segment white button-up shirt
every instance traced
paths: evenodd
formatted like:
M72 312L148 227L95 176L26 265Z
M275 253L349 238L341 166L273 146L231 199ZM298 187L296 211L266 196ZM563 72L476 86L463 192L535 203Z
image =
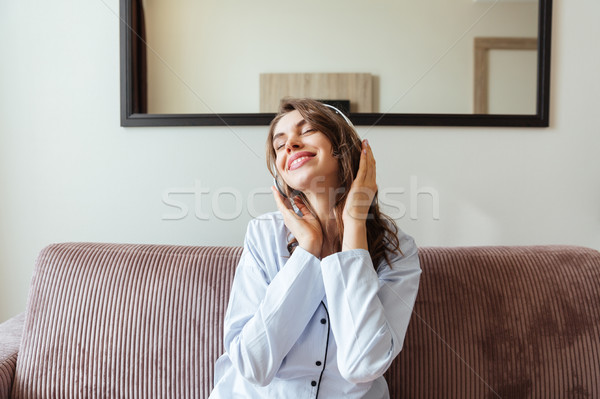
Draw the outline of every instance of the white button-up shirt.
M271 212L249 222L242 255L236 271L225 319L225 353L218 359L215 369L215 386L210 399L255 398L281 399L286 398L345 398L389 398L389 393L383 375L401 349L417 293L421 270L416 246L412 238L400 231L398 236L403 254L391 255L391 266L383 261L375 271L368 250L356 249L340 252L320 259L298 246L290 257L287 247L291 234L285 225L280 212Z

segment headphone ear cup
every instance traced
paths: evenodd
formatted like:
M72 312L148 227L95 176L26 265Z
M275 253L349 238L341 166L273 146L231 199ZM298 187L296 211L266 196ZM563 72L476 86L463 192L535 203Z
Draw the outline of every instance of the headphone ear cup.
M279 181L279 177L277 174L274 178L274 183L276 187L279 192L284 198L288 198L287 194L285 192L282 187L282 186Z

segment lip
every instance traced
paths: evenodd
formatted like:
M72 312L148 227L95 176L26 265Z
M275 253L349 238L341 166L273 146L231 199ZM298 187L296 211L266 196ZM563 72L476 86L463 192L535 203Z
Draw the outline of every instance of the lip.
M306 162L313 158L316 154L306 151L302 151L300 152L294 153L289 159L287 163L288 170L293 170L298 168L304 164ZM310 157L310 158L300 162L292 167L291 163L295 160L305 156Z

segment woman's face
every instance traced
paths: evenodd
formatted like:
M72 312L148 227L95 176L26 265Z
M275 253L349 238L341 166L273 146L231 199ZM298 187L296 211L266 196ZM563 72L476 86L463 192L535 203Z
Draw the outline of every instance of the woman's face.
M289 186L296 190L304 192L310 191L314 193L324 191L328 188L338 188L338 160L332 156L332 144L325 134L312 127L302 116L299 111L295 110L286 114L279 120L274 129L273 140L273 145L276 155L276 166L279 174Z

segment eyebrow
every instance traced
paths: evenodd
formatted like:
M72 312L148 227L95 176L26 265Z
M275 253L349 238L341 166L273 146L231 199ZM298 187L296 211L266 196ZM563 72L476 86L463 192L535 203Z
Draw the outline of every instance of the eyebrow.
M308 122L304 119L302 119L296 124L296 128L299 128ZM277 133L273 136L272 143L274 143L276 139L282 135L287 134L284 132L280 132L278 133Z

